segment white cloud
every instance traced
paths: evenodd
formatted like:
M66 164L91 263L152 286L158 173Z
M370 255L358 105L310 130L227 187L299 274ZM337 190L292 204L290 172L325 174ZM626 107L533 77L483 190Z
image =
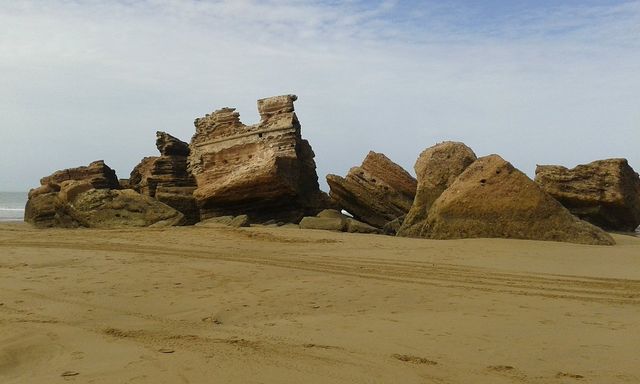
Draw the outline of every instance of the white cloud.
M469 9L426 5L409 9L404 2L381 2L373 6L357 1L327 3L300 1L196 1L158 0L109 2L49 0L0 3L0 131L2 138L0 189L25 189L53 170L84 164L102 157L125 178L140 158L154 154L154 131L163 129L188 141L193 131L192 120L222 106L237 106L244 123L257 121L256 98L285 93L298 93L297 109L304 133L314 147L321 180L328 173L342 173L360 162L369 149L382 151L409 170L421 150L443 139L462 140L480 155L497 152L531 175L536 162L571 165L606 157L627 157L636 170L640 169L640 111L637 102L640 86L640 1L608 6L555 7L551 10L522 12L495 24L475 20Z

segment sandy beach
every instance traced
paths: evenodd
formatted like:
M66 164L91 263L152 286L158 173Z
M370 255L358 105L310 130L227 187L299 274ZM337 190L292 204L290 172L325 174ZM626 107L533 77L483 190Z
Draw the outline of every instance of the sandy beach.
M176 227L163 229L109 230L35 230L22 223L3 223L0 232L0 382L13 383L415 383L639 383L640 361L637 352L640 336L640 238L614 234L617 245L612 247L501 239L438 241L279 228Z

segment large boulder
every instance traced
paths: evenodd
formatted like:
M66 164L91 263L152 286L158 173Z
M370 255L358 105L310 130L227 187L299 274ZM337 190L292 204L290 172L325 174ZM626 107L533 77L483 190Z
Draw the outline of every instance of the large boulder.
M308 142L301 137L301 126L294 111L295 95L285 95L258 100L258 109L261 119L260 123L253 125L242 124L234 108L223 108L194 121L196 132L190 143L189 168L196 180L197 188L194 193L202 219L219 216L247 214L253 222L258 223L273 220L296 222L306 215L314 215L328 205L329 199L319 188L313 151Z
M626 231L634 231L640 224L640 178L628 163L626 159L609 159L596 161L570 169L555 165L537 165L535 181L547 192L578 217L604 229Z
M161 155L157 157L145 157L131 172L128 184L131 188L142 194L156 199L172 207L185 215L185 224L193 224L199 221L199 213L193 193L196 188L196 183L194 178L187 168L187 157L189 153L188 144L164 132L156 132L156 145Z
M172 208L152 198L138 193L130 189L122 190L90 189L73 196L71 200L66 202L66 211L80 226L94 228L146 227L154 227L180 225L184 219L184 215Z
M358 220L366 223L377 228L381 228L388 222L406 214L409 210L413 202L416 189L416 180L406 171L383 154L370 151L364 160L361 166L351 168L345 178L335 175L327 175L327 181L330 188L330 197L342 208L349 212Z
M50 176L41 179L41 186L30 191L25 209L25 221L39 228L55 227L70 228L80 227L105 228L141 226L153 226L176 225L183 223L184 218L181 213L158 201L129 189L122 190L114 171L102 162L92 162L88 167L80 167L56 172Z
M428 214L429 210L438 197L450 186L463 171L477 159L475 153L463 143L447 141L428 148L421 153L414 166L418 182L415 199L401 226L398 231L399 236L419 236L422 225ZM393 225L387 225L389 233Z
M24 221L30 223L36 227L41 228L57 227L72 228L80 225L67 213L65 201L60 198L61 187L74 181L80 182L88 188L107 189L113 188L117 189L121 187L115 171L105 164L103 160L97 160L88 165L56 171L52 174L41 179L40 186L29 191L25 210ZM67 189L61 195L66 195Z
M55 227L72 228L80 226L73 218L69 216L65 209L65 205L58 196L58 192L49 192L32 195L28 200L25 208L24 221L29 223L38 228L50 228Z
M50 175L45 177L40 180L41 185L58 185L64 181L71 180L84 180L90 182L94 188L101 189L119 189L120 185L119 181L114 170L105 164L103 160L98 160L89 164L88 166L84 166L57 171Z
M613 238L599 228L577 218L549 195L537 184L498 155L491 155L480 158L468 167L436 200L431 207L418 235L422 237L437 239L451 239L475 237L500 238L510 238L559 241L587 244L610 245L614 244Z

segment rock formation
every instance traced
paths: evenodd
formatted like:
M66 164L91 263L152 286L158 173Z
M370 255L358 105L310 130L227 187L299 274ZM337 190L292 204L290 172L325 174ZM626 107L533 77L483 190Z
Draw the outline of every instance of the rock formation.
M378 234L382 232L381 230L347 216L336 210L332 209L327 209L318 213L317 216L311 217L305 217L300 221L299 226L302 229L314 229L357 233Z
M428 214L430 208L435 201L476 158L475 153L463 143L450 141L437 144L423 151L418 158L414 167L418 182L416 194L414 201L398 232L398 236L419 236L422 225ZM392 225L388 225L388 232L392 229Z
M84 166L57 171L50 175L42 178L39 187L29 191L27 205L26 203L24 220L39 228L54 227L77 227L78 223L67 214L65 207L65 203L61 201L58 195L61 189L61 184L70 180L83 181L87 182L91 187L99 189L121 188L117 177L115 171L106 165L102 159L91 163L87 166Z
M386 223L406 214L409 210L413 202L416 189L416 180L401 167L390 160L383 153L369 152L361 166L351 168L345 178L335 175L327 175L327 179L330 189L330 197L336 201L339 206L353 215L356 219L369 224L377 228L382 228Z
M120 187L119 181L114 170L113 170L105 164L103 160L99 160L91 163L87 166L84 166L57 171L50 175L41 179L40 182L42 186L49 185L58 185L64 181L71 180L85 180L90 182L94 188L101 189L119 189Z
M65 210L67 214L77 222L79 226L94 228L147 227L154 227L180 225L184 222L184 215L172 208L150 197L142 195L130 189L123 190L93 189L81 190L66 197L62 197L63 186L59 196L66 205Z
M198 183L194 193L202 219L218 216L247 214L253 222L264 222L272 219L297 222L305 215L314 214L328 205L328 197L320 191L315 170L314 154L308 142L301 137L301 127L294 111L295 95L285 95L258 100L258 109L261 119L260 123L247 126L240 122L239 115L233 108L223 108L194 121L196 132L190 143L189 168Z
M535 181L547 192L578 217L604 229L626 231L634 231L640 224L640 177L629 165L626 159L609 159L596 161L570 169L561 166L549 165L537 165Z
M132 170L128 183L131 188L144 195L154 198L185 214L185 224L193 224L199 221L199 213L193 193L196 188L195 178L187 169L187 157L189 153L189 147L186 143L164 132L157 132L156 146L162 156L157 157L146 157Z
M39 228L55 227L70 228L81 227L108 228L128 226L152 226L174 225L183 222L183 215L168 206L148 197L143 196L132 190L119 190L120 185L114 171L101 161L96 161L85 167L74 168L56 172L50 176L41 179L42 186L30 191L25 210L25 221Z
M557 201L543 191L541 187L498 155L491 155L478 159L465 170L436 200L431 207L419 233L421 237L437 239L447 239L485 237L491 237L560 241L587 244L610 245L615 243L612 237L600 229L575 217Z

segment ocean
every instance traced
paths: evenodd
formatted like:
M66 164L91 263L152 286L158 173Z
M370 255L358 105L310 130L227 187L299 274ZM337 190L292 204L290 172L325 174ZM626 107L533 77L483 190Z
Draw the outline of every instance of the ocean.
M22 221L24 216L24 210L27 199L27 192L0 192L0 221Z

